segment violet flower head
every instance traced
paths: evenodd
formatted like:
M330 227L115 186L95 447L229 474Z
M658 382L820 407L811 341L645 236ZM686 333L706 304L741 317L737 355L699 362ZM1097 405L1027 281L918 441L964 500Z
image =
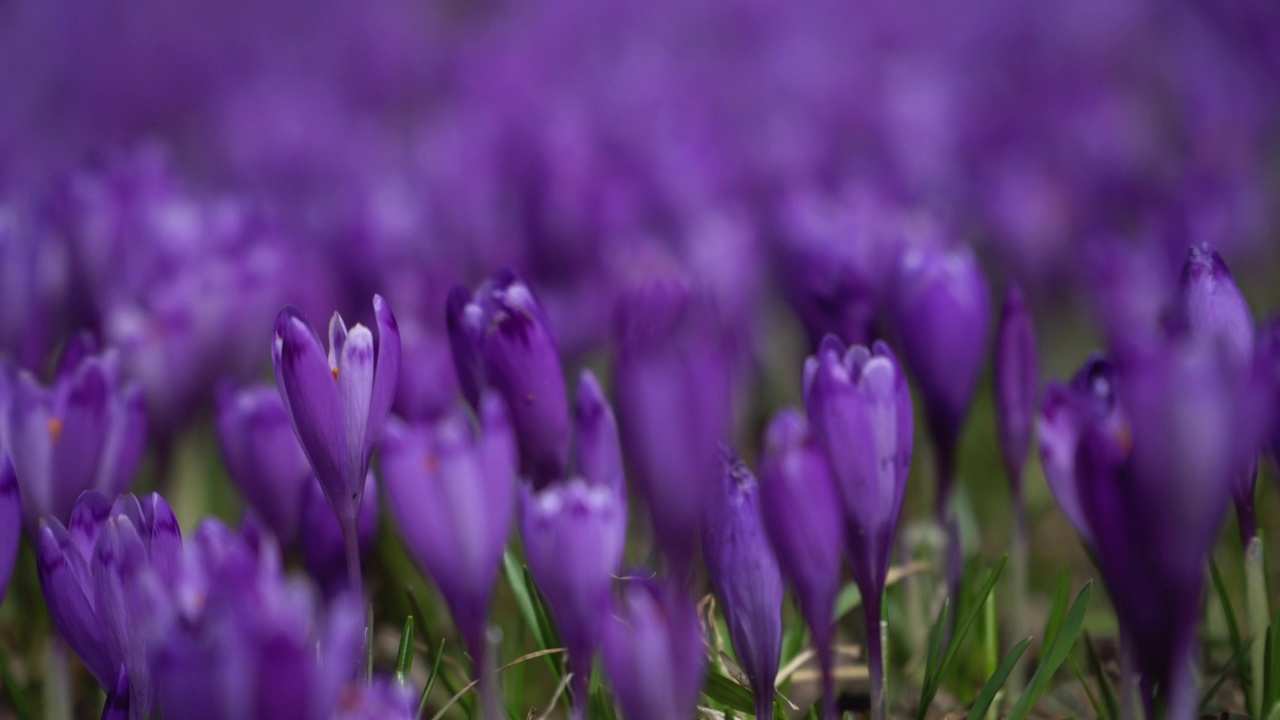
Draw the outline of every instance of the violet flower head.
M251 507L266 523L281 544L290 545L297 538L300 512L304 490L316 477L292 427L288 412L280 393L275 387L261 385L240 390L224 388L219 393L217 407L218 438L224 460L232 479Z
M700 523L719 478L717 447L729 430L732 364L714 312L706 299L682 281L664 277L629 292L620 299L617 313L615 373L619 419L627 460L637 487L646 499L656 538L674 577L687 577L696 554Z
M1127 359L1120 367L1119 398L1129 420L1130 433L1117 436L1112 428L1097 423L1085 429L1077 449L1075 466L1081 510L1093 536L1098 565L1116 609L1123 639L1128 643L1147 687L1157 687L1170 718L1185 720L1194 717L1198 702L1192 671L1206 560L1215 543L1231 494L1234 469L1256 449L1248 398L1251 392L1248 376L1209 345L1198 342L1173 342L1159 353Z
M328 505L318 481L310 475L300 497L298 545L301 549L303 564L309 575L317 581L327 597L332 597L344 590L349 590L342 529ZM359 549L362 561L369 555L376 539L379 515L379 498L372 470L366 477L358 520Z
M478 409L483 389L492 388L507 402L518 439L522 474L531 478L538 488L564 476L569 439L569 408L559 354L545 312L527 284L511 270L503 270L477 288L474 296L462 287L455 287L448 297L446 314L452 351L462 390L474 409Z
M624 550L626 523L624 508L613 489L605 485L589 485L580 478L553 485L535 494L530 485L521 487L520 530L530 570L554 617L559 634L567 649L571 669L574 674L573 695L573 713L576 718L585 717L588 690L594 653L600 642L601 607L608 600L613 578L619 571Z
M456 411L432 424L407 426L395 421L388 425L383 453L381 478L393 515L408 548L437 584L449 607L456 625L478 667L483 667L485 625L491 597L513 517L517 455L514 435L503 400L492 392L481 397L478 430L473 428L468 418Z
M1020 502L1023 471L1030 446L1039 384L1034 329L1031 316L1020 288L1012 286L1006 296L997 333L994 361L994 387L996 418L1002 455L1015 498Z
M29 372L21 371L9 380L9 397L0 420L0 433L9 452L20 490L25 528L34 538L39 519L49 515L68 523L75 501L83 491L94 489L113 497L127 488L143 455L146 441L146 420L141 393L134 384L123 388L118 378L118 363L115 353L94 354L93 344L87 335L78 335L68 343L53 383L45 389Z
M1069 384L1054 382L1046 387L1040 408L1037 429L1037 442L1041 463L1048 486L1059 507L1087 545L1094 546L1094 537L1081 505L1076 468L1077 448L1083 435L1092 427L1101 427L1112 437L1122 439L1129 435L1128 422L1117 398L1118 371L1114 363L1096 352L1088 358Z
M17 480L13 467L7 456L0 455L0 602L2 602L10 579L16 563L21 536L22 522L22 511Z
M924 245L911 248L903 254L895 284L892 306L894 322L904 360L912 370L924 403L929 427L939 458L939 489L937 503L940 513L948 503L955 470L955 451L962 425L971 404L983 366L989 334L991 302L985 278L973 252L966 244Z
M774 686L780 661L782 636L782 610L784 586L777 559L767 539L762 525L759 488L754 475L728 447L722 449L723 474L722 487L710 504L702 529L704 553L711 583L724 610L737 661L748 679L754 696L757 718L772 718Z
M579 378L574 415L574 460L577 473L591 485L601 485L613 489L618 500L623 506L624 518L627 495L623 462L616 418L594 374L589 370L584 370Z
M68 527L51 515L42 522L37 539L37 565L40 582L54 625L103 688L110 691L122 667L128 675L130 718L149 718L156 691L147 657L148 647L173 612L172 601L166 589L176 583L181 566L182 541L177 521L165 501L154 493L140 501L132 495L122 495L113 502L100 492L88 491L75 504Z
M812 637L822 670L826 703L825 718L834 717L834 686L831 674L835 603L839 591L844 528L840 497L825 451L801 414L793 409L786 409L776 415L767 427L760 472L760 507L763 525L782 572L793 589Z
M267 535L258 534L251 526L237 533L215 520L205 520L185 548L181 577L175 588L175 614L173 622L150 653L158 694L160 716L212 720L291 718L323 720L333 717L344 686L356 676L364 630L364 615L358 597L339 595L324 612L319 597L307 583L285 579L278 548Z
M604 624L602 652L603 666L624 716L630 720L692 717L703 681L706 661L701 626L694 604L677 583L629 579L617 601L602 610L608 614Z
M359 584L358 541L358 515L371 454L382 432L393 402L401 358L399 330L390 308L380 296L374 296L373 304L378 330L376 345L373 333L359 323L349 330L336 312L329 323L330 348L327 357L320 338L293 307L283 309L277 319L272 353L277 384L296 433L329 502L339 520L347 546L348 564L355 584Z

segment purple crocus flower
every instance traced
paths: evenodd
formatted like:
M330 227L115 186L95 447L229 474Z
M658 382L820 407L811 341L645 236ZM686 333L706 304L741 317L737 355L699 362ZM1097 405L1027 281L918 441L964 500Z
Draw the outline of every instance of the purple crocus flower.
M925 405L926 414L938 461L937 518L945 518L956 471L956 446L984 364L990 324L990 299L986 283L976 257L968 245L956 244L927 244L911 248L903 254L895 283L892 312L904 359L912 370Z
M130 704L128 675L123 665L119 669L116 681L107 695L101 716L101 720L127 720L130 716Z
M358 683L347 686L339 700L334 720L417 720L418 698L411 685L382 677L367 684Z
M393 515L408 548L436 582L449 607L455 623L478 668L484 668L486 615L512 521L515 495L516 455L515 440L503 400L495 394L487 393L481 397L478 432L464 415L455 412L430 425L405 425L395 420L388 425L382 459L382 481Z
M764 527L782 572L794 590L801 612L809 626L822 671L824 718L834 718L834 688L832 671L835 602L839 591L844 527L839 492L825 452L800 413L790 408L778 413L768 425L760 472L760 508Z
M51 516L68 523L78 495L93 488L113 497L126 489L140 462L146 443L146 421L141 392L133 385L122 387L118 379L118 365L115 353L94 354L92 341L84 334L69 341L53 383L46 389L29 373L21 370L10 381L9 398L0 421L0 433L8 450L19 484L25 529L34 537L40 517Z
M22 513L18 484L12 465L7 456L0 456L0 602L2 602L10 579L15 566L21 537Z
M679 279L660 278L634 289L620 298L616 326L617 348L615 376L620 426L627 456L636 483L646 499L655 534L673 577L688 578L696 552L700 523L718 477L717 446L728 433L732 365L708 301Z
M1248 303L1235 283L1229 270L1219 254L1207 245L1191 247L1182 270L1181 287L1173 316L1174 332L1185 331L1221 348L1233 361L1243 367L1252 365L1255 358L1255 334L1254 319ZM1254 506L1257 466L1256 457L1249 459L1235 471L1233 498L1244 545L1257 534Z
M574 673L573 690L573 718L584 718L594 652L600 643L601 606L608 600L613 577L619 570L624 550L626 522L624 508L613 489L606 485L590 485L579 478L550 486L535 494L530 485L523 485L520 512L520 530L530 570L554 617L559 634L567 649L571 669Z
M373 334L361 324L349 329L336 312L329 325L330 346L327 358L320 338L293 307L283 309L277 319L272 353L277 384L296 433L343 531L352 586L360 587L358 520L362 494L372 451L383 430L393 401L400 362L400 336L392 310L380 296L374 296L373 305L378 331L376 347Z
M309 477L302 491L300 506L298 544L302 552L303 563L311 577L315 578L327 597L332 597L342 590L349 590L346 568L344 539L342 529L327 502L322 489L315 477ZM362 560L368 555L374 544L378 528L379 506L377 485L372 470L366 477L363 491L358 523L359 547Z
M335 713L343 687L355 677L365 620L358 596L340 595L323 612L317 594L308 584L285 579L277 545L250 525L238 534L215 520L205 520L186 547L180 580L174 585L176 616L150 652L158 695L158 708L161 716L211 720L286 718L326 720Z
M886 344L877 341L871 350L859 345L848 349L835 336L825 338L817 353L805 363L805 403L812 428L827 454L841 496L845 517L845 534L853 575L862 593L872 685L873 717L884 718L883 658L880 639L881 602L913 449L913 419L910 395L903 371Z
M759 487L752 473L730 449L722 448L723 474L722 487L710 503L702 531L704 552L711 583L724 610L737 660L749 681L754 695L757 718L772 718L774 687L780 661L782 634L782 610L784 586L778 562L762 528Z
M430 420L442 415L456 404L459 392L458 379L449 343L443 333L416 322L406 321L401 323L403 360L393 409L397 415L411 421Z
M1075 468L1081 509L1095 548L1097 562L1117 612L1122 634L1137 665L1149 709L1161 698L1169 719L1184 720L1194 717L1198 702L1193 674L1205 561L1215 543L1231 494L1234 469L1255 450L1247 375L1205 343L1173 342L1157 353L1127 357L1119 369L1118 398L1129 421L1129 434L1117 434L1111 426L1096 423L1086 428L1077 447Z
M1047 483L1060 509L1086 543L1092 547L1095 542L1081 506L1076 468L1076 452L1082 436L1089 427L1104 427L1113 437L1124 438L1128 433L1128 422L1117 400L1117 370L1114 362L1096 353L1088 358L1069 384L1051 382L1045 389L1037 425L1039 455Z
M51 515L41 523L37 543L38 575L55 627L104 689L113 688L121 667L128 675L130 718L149 718L156 691L147 657L148 645L172 612L172 602L165 589L175 584L180 571L182 548L180 529L171 510L160 496L153 494L140 501L132 495L122 495L113 502L100 492L87 491L76 504L67 527Z
M1036 401L1039 384L1034 330L1031 316L1020 288L1011 286L1006 296L997 333L994 363L994 387L997 427L1001 451L1020 519L1023 470L1029 450L1036 409Z
M589 370L584 370L579 378L574 416L574 460L578 474L591 485L602 485L613 489L618 502L622 503L624 519L627 495L627 491L617 424L613 411L594 374Z
M564 477L569 439L569 408L559 354L546 315L528 285L511 270L503 270L477 288L473 296L465 287L455 287L448 297L446 314L453 355L462 389L473 408L477 408L483 389L492 388L507 401L519 443L521 472L541 488L551 481Z
M681 588L681 583L629 579L619 598L606 611L611 615L604 622L602 650L603 666L624 716L630 720L646 720L652 718L687 718L693 715L699 691L703 683L706 660L701 627L695 606Z

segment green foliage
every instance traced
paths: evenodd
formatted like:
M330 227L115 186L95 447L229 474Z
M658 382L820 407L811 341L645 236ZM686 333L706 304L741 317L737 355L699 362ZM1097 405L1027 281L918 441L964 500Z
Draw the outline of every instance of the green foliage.
M1056 622L1051 618L1050 623L1058 628L1055 633L1047 651L1027 687L1007 717L1007 720L1024 720L1040 697L1047 689L1054 674L1070 652L1082 627L1088 607L1091 590L1091 583L1086 583L1064 618Z
M1005 565L1007 558L1002 558L993 570L991 570L956 625L945 651L941 651L941 640L948 616L949 602L944 603L930 633L929 652L926 658L925 676L917 711L917 719L923 720L942 683L947 671L990 595Z
M972 706L968 715L976 720L981 720L985 715L1019 660L1030 645L1032 638L1028 637L1019 642L1007 655L983 688Z

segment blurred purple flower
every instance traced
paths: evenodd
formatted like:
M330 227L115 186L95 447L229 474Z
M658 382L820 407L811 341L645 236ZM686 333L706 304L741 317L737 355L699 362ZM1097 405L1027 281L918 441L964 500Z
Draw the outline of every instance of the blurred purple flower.
M620 424L627 459L637 486L646 499L655 534L673 577L686 578L696 555L699 527L718 478L717 447L729 432L732 365L720 327L708 300L679 278L655 278L627 292L619 303L616 326L615 383Z
M600 640L602 618L600 609L608 600L613 578L619 571L625 542L626 522L624 508L609 485L588 484L579 478L550 486L535 494L530 485L521 486L520 530L530 570L555 619L557 630L568 652L570 670L574 673L573 692L573 718L585 718L593 657Z
M9 384L0 429L19 483L25 528L34 537L39 519L50 516L67 523L78 495L91 488L113 496L124 491L131 481L145 449L147 426L140 390L135 386L122 387L118 378L118 358L112 350L98 356L88 335L78 335L68 342L54 380L48 388L40 386L34 376L24 370L2 381Z
M1261 327L1258 338L1258 359L1261 375L1269 383L1267 401L1271 409L1269 420L1269 433L1265 439L1269 445L1273 458L1280 464L1280 315L1272 315Z
M343 591L351 590L347 574L344 539L341 526L327 502L319 482L310 474L302 491L297 542L301 549L304 566L321 587L326 597L332 597ZM359 546L361 559L366 559L372 549L377 534L379 514L379 499L374 474L370 471L364 484L358 523Z
M148 647L174 610L168 589L176 583L181 569L182 539L175 516L161 497L153 494L140 501L132 495L122 495L113 502L98 491L87 491L77 502L66 527L53 515L41 522L37 543L37 563L40 582L55 628L83 661L103 689L111 690L122 667L128 675L130 718L149 718L154 701L156 688L147 655Z
M841 546L845 537L840 495L824 449L802 415L793 409L785 409L774 416L767 429L760 471L760 508L764 527L781 570L793 589L810 632L823 676L824 720L834 718L834 686L832 673L835 603L840 587L840 574L843 557Z
M477 288L473 295L460 285L450 293L446 309L452 351L462 389L473 408L477 408L482 391L492 387L508 404L519 443L522 474L529 477L538 488L564 477L569 440L569 411L560 357L545 313L527 284L511 270L503 270Z
M403 360L393 410L400 416L411 421L425 421L437 418L455 405L459 394L458 378L448 340L444 334L416 322L401 322Z
M577 472L588 484L608 487L612 489L623 510L621 515L626 516L627 490L617 423L614 413L595 376L590 370L584 370L580 376L577 390L574 414L574 460Z
M347 548L347 563L353 586L361 585L359 563L359 511L370 458L382 432L393 401L401 360L400 335L394 316L382 297L374 295L373 304L378 330L376 348L373 334L361 324L349 329L336 312L329 323L330 348L327 359L319 336L293 308L285 308L277 318L273 354L277 384L296 433L326 496L340 523Z
M2 601L17 560L22 527L22 511L18 485L12 464L7 456L0 454L0 603Z
M1006 296L997 333L994 360L994 389L998 439L1015 502L1020 508L1022 493L1022 480L1033 429L1039 383L1034 329L1031 316L1020 288L1012 286Z
M600 611L609 614L604 623L602 652L603 666L624 716L630 720L657 718L683 718L692 716L704 678L706 659L700 622L694 605L681 588L682 583L649 581L633 578L626 581L620 598Z
M407 684L387 679L377 679L367 683L357 682L346 687L339 701L334 720L417 720L418 698L412 687Z
M755 699L757 718L772 718L774 687L781 655L783 598L785 590L778 562L762 528L759 487L750 471L726 446L722 451L723 477L719 491L713 495L702 530L704 551L710 580L724 611L737 661L748 679Z
M514 513L516 460L515 438L503 401L494 393L481 396L478 431L462 413L452 413L429 425L406 426L397 421L388 424L382 458L382 480L391 511L408 549L434 580L448 604L456 626L478 668L484 667L486 617Z
M925 244L907 249L902 257L895 286L892 310L903 356L915 376L923 401L938 460L937 516L944 517L956 471L956 447L964 419L969 409L986 356L990 322L990 300L986 282L976 257L968 246L959 243L950 246Z

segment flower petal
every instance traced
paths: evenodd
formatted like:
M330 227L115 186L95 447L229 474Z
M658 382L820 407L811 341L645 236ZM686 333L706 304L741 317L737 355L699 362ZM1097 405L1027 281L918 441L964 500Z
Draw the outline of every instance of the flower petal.
M373 300L377 330L376 366L364 441L364 455L366 463L381 435L396 395L400 372L402 351L400 329L391 308L380 295L375 295Z
M338 367L337 384L342 409L347 462L343 479L344 497L342 503L351 505L353 513L358 503L367 466L366 439L374 382L375 360L374 340L371 332L361 324L350 329L342 349ZM335 509L345 506L335 504Z
M87 564L64 527L55 518L41 524L37 541L37 565L39 578L44 597L55 627L103 687L108 687L116 675L119 664L108 650L105 631L94 611L90 574Z

